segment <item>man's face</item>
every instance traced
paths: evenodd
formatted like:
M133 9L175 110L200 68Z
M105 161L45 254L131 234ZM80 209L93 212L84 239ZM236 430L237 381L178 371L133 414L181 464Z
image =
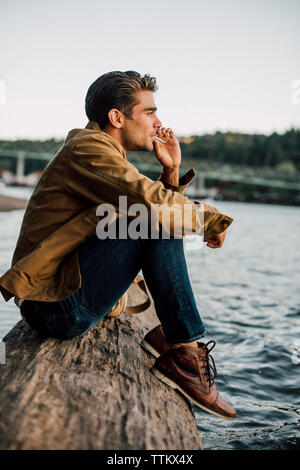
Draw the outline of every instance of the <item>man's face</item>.
M131 120L125 117L124 124L121 129L122 135L122 141L124 149L128 151L130 150L151 151L153 150L153 141L156 134L156 130L163 125L156 115L156 106L154 102L152 91L144 90L135 93L135 98L140 102L133 107Z

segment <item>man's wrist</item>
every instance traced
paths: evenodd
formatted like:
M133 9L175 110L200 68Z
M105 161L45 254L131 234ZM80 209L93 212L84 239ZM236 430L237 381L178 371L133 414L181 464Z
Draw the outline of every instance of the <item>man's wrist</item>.
M165 167L164 166L162 175L165 181L170 184L174 186L178 186L179 184L179 167L171 168Z

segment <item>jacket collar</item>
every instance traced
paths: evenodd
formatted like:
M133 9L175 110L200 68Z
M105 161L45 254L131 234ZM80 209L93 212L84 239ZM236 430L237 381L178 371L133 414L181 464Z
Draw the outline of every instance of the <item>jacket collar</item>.
M97 122L93 121L88 121L88 122L85 128L88 129L96 130L97 131L101 131L101 129Z
M94 121L91 121L89 120L85 128L86 129L88 129L100 132L105 132L103 131L102 131L98 123ZM113 144L117 145L124 159L127 160L126 153L126 152L122 145L114 139L108 134L104 133L115 143Z

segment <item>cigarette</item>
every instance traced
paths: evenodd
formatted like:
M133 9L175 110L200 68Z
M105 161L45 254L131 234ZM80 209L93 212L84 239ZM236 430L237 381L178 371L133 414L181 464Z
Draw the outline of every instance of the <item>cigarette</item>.
M156 136L155 135L155 139L156 139L165 144L167 143L162 139Z

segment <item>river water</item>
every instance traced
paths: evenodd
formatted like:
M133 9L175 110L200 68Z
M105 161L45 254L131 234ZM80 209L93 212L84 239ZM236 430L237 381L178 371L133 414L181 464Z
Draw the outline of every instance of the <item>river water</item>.
M204 342L214 339L217 344L211 353L215 361L218 373L216 384L220 392L238 410L235 421L225 421L194 407L197 424L205 449L223 450L242 449L300 449L300 255L299 244L300 222L300 208L288 206L206 201L234 219L222 248L213 250L206 247L195 251L186 250L187 264L199 311L206 327L207 335ZM0 275L9 268L24 211L17 210L9 212L0 212ZM7 303L0 297L0 339L21 319L19 311L12 300ZM18 194L29 196L28 192L20 190Z

